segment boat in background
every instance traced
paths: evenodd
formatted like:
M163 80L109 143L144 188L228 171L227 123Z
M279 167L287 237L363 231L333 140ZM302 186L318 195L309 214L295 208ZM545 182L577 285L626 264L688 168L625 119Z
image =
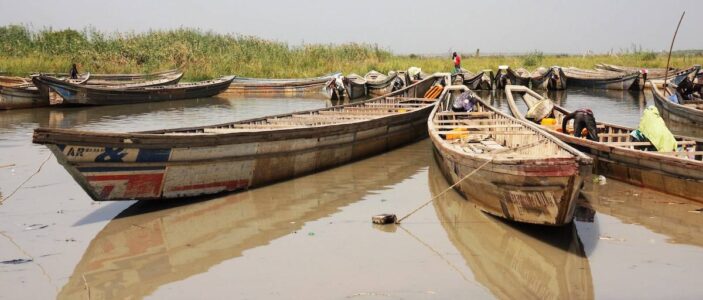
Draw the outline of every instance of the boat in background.
M241 77L237 76L232 82L227 90L228 93L247 95L255 95L290 96L295 96L316 93L322 96L326 94L325 87L336 77L342 73L336 72L317 77L307 78L290 78L282 79L260 78Z
M43 107L48 106L56 101L60 101L60 96L46 86L37 86L33 83L29 83L8 87L0 87L0 110L17 109ZM83 84L90 78L91 74L89 73L84 73L76 79L64 78L53 78L58 82L77 84Z
M454 74L453 82L460 85L464 85L475 91L478 90L492 90L493 86L494 79L493 70L484 70L475 74L467 70L463 69L461 73Z
M675 129L674 131L678 132L682 131L693 135L703 139L703 99L698 95L694 95L688 100L684 100L681 95L676 92L674 88L670 87L664 88L660 88L652 84L652 94L654 99L654 103L658 109L661 116L666 121L667 125ZM670 99L670 95L677 95L677 101L675 102Z
M551 90L563 90L567 88L567 79L561 67L557 66L553 66L548 69L541 67L535 70L532 74L530 80L532 89Z
M366 97L367 93L366 80L362 76L355 74L350 74L346 76L342 76L338 81L336 78L331 80L326 86L326 90L331 101L332 100L343 100L341 99L351 100L360 99Z
M430 115L427 124L436 159L445 177L459 193L476 204L481 210L498 217L517 222L559 226L571 223L582 183L586 179L590 179L592 159L547 133L534 124L514 118L490 106L463 85L446 87L439 102ZM467 92L472 93L468 101L476 101L470 112L453 112L454 102L460 93Z
M381 73L374 70L372 70L365 75L364 78L366 81L367 91L368 95L372 97L376 97L387 94L402 87L402 80L398 76L396 72L392 71L387 75Z
M128 200L171 199L242 190L312 173L373 155L410 143L426 136L426 119L436 102L432 95L438 95L449 75L439 74L384 96L357 103L259 118L217 125L130 133L97 132L63 129L39 128L34 131L33 142L47 145L65 168L94 200Z
M556 123L552 125L542 125L541 127L554 136L594 158L594 173L599 174L635 185L641 186L697 201L703 202L703 171L703 139L681 136L675 136L678 145L683 151L667 152L649 151L655 146L649 141L643 142L633 141L631 133L636 129L604 122L597 122L599 141L594 141L584 138L580 138L561 132L563 118L569 111L553 103L549 99L523 86L508 86L505 91L511 111L514 116L530 122L516 105L514 95L519 93L529 109L550 102L553 106L552 112Z
M526 69L522 68L515 70L506 65L502 65L498 67L498 70L495 75L495 83L494 85L496 89L503 89L507 85L520 85L529 86L531 79L531 75Z
M578 87L598 89L610 89L621 90L638 89L637 85L633 84L637 81L640 75L639 71L625 74L618 72L599 70L587 70L571 67L562 69L567 79L568 85L570 87Z
M176 100L212 97L226 90L234 78L234 76L229 76L211 80L198 82L177 84L164 86L146 86L146 87L130 85L118 86L90 86L66 82L50 76L40 75L32 78L35 85L41 89L45 86L50 90L57 93L61 98L61 104L66 105L116 105L140 103Z
M668 73L665 68L653 68L655 69L646 68L628 67L606 64L597 64L595 68L598 70L603 70L623 73L624 74L628 74L638 72L640 73L638 80L634 82L632 89L637 89L641 90L647 88L651 88L652 83L662 88L664 81L664 77L667 77L667 80L671 81L677 84L684 79L695 75L701 69L701 65L695 65L685 69L669 68Z

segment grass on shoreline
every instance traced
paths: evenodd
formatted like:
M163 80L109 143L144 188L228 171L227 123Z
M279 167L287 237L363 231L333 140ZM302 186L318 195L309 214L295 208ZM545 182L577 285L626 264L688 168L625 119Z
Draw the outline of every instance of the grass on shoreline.
M308 44L300 46L291 46L282 42L270 41L250 36L220 34L185 28L165 31L151 31L144 33L120 33L106 34L89 28L82 31L45 29L33 32L23 25L0 26L0 71L6 74L22 76L37 72L67 72L72 63L78 63L79 70L95 73L136 73L151 72L180 67L185 71L185 80L199 80L231 74L249 77L282 78L312 77L336 71L363 75L373 69L383 72L417 66L428 72L450 72L453 68L450 57L406 55L396 55L375 45L353 43L337 45ZM509 65L514 68L524 67L531 71L538 67L556 65L567 67L591 68L598 63L656 68L666 66L666 53L642 52L617 55L544 55L538 51L527 55L474 57L468 54L462 56L462 67L471 71L487 69L496 69L498 65ZM678 67L687 67L694 64L703 64L703 51L674 54L670 65Z

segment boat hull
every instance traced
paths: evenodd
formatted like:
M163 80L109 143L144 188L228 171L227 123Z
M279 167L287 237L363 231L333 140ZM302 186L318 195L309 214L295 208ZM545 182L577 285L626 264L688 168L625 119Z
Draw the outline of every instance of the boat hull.
M531 79L531 86L533 89L548 90L563 90L567 88L567 81L566 76L561 68L550 68L546 73L539 76L533 76ZM557 76L554 76L555 72Z
M315 93L324 94L327 83L334 78L337 74L332 74L313 78L287 79L276 79L254 78L249 78L239 77L234 80L227 90L227 93L241 94L246 95L263 95L286 96L294 96Z
M703 110L696 109L673 103L664 97L658 87L652 87L652 93L654 100L654 102L661 116L665 121L667 125L677 132L701 138L703 138Z
M568 85L571 87L578 87L598 89L628 90L632 87L634 82L639 78L639 74L635 73L619 78L605 78L601 79L569 76L567 78Z
M38 89L29 87L25 88L10 87L0 89L0 110L31 108L49 106L50 104L48 96L46 94L42 95Z

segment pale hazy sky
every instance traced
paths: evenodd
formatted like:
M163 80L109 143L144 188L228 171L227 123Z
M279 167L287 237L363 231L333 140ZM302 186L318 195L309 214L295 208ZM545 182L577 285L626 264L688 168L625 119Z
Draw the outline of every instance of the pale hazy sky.
M611 0L577 1L541 0L527 1L510 0L498 1L423 1L411 0L283 1L261 0L235 1L138 1L128 0L116 1L0 0L0 25L26 24L37 30L45 27L82 29L88 25L107 32L191 27L222 33L253 35L268 39L284 41L296 46L302 43L331 43L360 42L373 43L397 53L428 53L439 54L454 50L471 53L480 47L482 53L510 53L540 50L546 53L583 53L588 50L599 52L629 48L634 44L648 50L667 50L681 11L687 11L674 49L703 49L703 24L700 19L703 8L703 0L661 0L623 1Z

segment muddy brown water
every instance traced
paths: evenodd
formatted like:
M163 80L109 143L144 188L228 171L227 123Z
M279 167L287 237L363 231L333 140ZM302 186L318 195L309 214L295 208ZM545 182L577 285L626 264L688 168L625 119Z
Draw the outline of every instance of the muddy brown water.
M329 101L314 99L235 98L225 95L217 98L124 106L57 109L53 108L0 112L0 245L0 299L130 299L149 298L186 299L202 298L261 299L478 299L700 298L703 294L703 213L701 204L611 180L604 185L586 185L574 224L559 229L511 223L486 215L451 190L406 220L403 225L372 226L370 216L381 213L406 214L449 186L436 167L428 140L348 165L258 189L216 197L170 203L124 202L93 202L44 146L31 144L32 129L41 126L118 131L146 130L223 122L330 105ZM652 103L649 95L639 93L573 90L549 95L567 108L591 107L599 119L636 127L643 108ZM505 112L509 108L501 94L481 94Z

